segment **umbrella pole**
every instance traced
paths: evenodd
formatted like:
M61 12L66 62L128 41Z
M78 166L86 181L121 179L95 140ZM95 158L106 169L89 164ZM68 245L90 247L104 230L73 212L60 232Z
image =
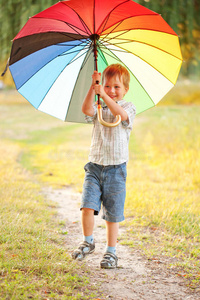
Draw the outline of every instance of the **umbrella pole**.
M100 101L100 96L101 95L97 94L98 99L97 100L97 111L98 119L99 123L107 127L114 127L118 126L121 122L121 116L119 115L116 116L116 121L113 123L109 123L103 120L102 115L102 109ZM97 45L96 41L99 39L99 35L95 34L91 36L91 38L94 42L93 45L94 59L95 65L95 69L98 73L98 69L97 58L98 54ZM96 84L99 84L99 81L96 81Z
M94 55L95 71L99 72L98 71L97 56L98 56L97 45L96 40L97 40L99 36L98 35L94 35L94 47L93 52L94 50ZM97 105L100 105L100 96L101 95L97 94L98 99L97 100ZM99 84L99 81L96 81L97 84Z

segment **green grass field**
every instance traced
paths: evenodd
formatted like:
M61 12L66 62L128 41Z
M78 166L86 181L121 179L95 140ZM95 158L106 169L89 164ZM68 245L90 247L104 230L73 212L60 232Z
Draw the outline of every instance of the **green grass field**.
M64 224L56 219L56 203L48 202L40 192L43 185L39 174L44 172L44 178L48 177L43 166L49 159L49 149L54 150L62 144L62 140L70 128L64 133L65 124L43 115L38 114L30 105L23 101L16 93L11 91L4 94L0 93L0 233L0 299L7 299L90 299L96 294L95 290L89 282L89 269L73 261L64 246L65 239ZM37 155L42 155L41 161L31 165L34 157L37 161ZM55 173L52 178L57 177L57 183L60 175ZM58 186L55 179L54 185ZM51 145L48 143L52 140Z
M73 263L63 247L64 239L60 233L63 225L58 223L54 217L56 212L54 204L46 202L39 191L43 185L50 185L56 188L72 185L76 190L81 191L84 175L83 166L87 162L92 126L69 123L65 123L37 111L14 91L0 92L0 154L1 248L0 252L1 270L1 299L18 299L20 294L22 300L34 294L36 298L47 294L54 299L61 299L68 294L68 299L89 299L88 285L87 272ZM186 283L192 288L196 288L200 281L200 158L199 150L200 146L199 130L200 126L200 107L195 100L195 105L171 105L171 99L178 99L179 95L185 99L182 94L183 88L178 87L164 99L163 104L156 107L136 117L134 129L131 136L130 145L130 157L128 168L126 211L126 221L122 224L128 228L127 235L122 238L121 242L142 251L144 255L150 259L161 257L168 257L173 258L173 264L169 266L178 268ZM185 97L193 96L190 89L186 87ZM183 103L191 103L188 97ZM197 87L194 93L200 93Z

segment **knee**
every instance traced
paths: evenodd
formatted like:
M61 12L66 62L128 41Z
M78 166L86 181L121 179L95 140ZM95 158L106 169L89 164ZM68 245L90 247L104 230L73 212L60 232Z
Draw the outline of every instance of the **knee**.
M81 209L82 213L82 214L86 215L90 215L94 214L94 209L87 208L83 208Z

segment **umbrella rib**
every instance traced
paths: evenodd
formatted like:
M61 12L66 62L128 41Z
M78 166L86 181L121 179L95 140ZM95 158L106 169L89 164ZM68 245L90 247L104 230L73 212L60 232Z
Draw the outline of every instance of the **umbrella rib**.
M108 35L112 33L118 26L120 26L123 21L123 20L118 23L117 24L110 32L105 35L106 36L102 38L102 40L106 39ZM103 32L102 30L101 34Z
M118 25L114 28L113 29L113 30L107 34L105 34L107 35L100 40L105 41L107 42L113 39L115 39L120 36L124 34L125 33L129 32L129 30L124 31L124 32L117 35L115 37L109 38L106 40L106 39L110 33L111 34L113 31L114 30L115 30L116 27L117 29L117 26L118 26L122 23L121 21L119 25L118 23Z
M52 59L42 66L42 68L38 70L33 74L32 75L32 76L25 81L22 86L34 76L43 68L48 64L56 58L54 58ZM79 50L75 51L73 51L69 53L69 52L65 54L61 54L56 57L58 57L74 53L78 52L77 53L81 51ZM75 61L75 59L73 59L65 66L65 67L69 65L71 63ZM83 54L77 58L75 58L77 59L83 55L85 54L85 53ZM75 45L74 47L73 45L73 48L77 47L77 45ZM79 46L81 45L78 45L78 47Z
M154 48L157 49L158 49L163 52L167 53L176 58L179 59L178 57L158 47L152 45L148 43L142 42L137 40L125 39L123 40L128 42L123 42L125 43L135 42L140 43L145 45L149 45L149 46ZM124 43L122 42L118 43L112 43L108 42L114 39L116 39L122 35L128 33L129 31L130 30L126 30L119 34L114 37L110 38L106 40L105 40L106 38L111 32L105 36L105 37L100 40L103 41L104 41L109 43L113 45L119 45ZM114 30L116 28L115 26ZM155 29L154 31L156 31Z
M143 89L147 95L148 95L152 102L153 103L154 103L152 99L151 98L151 97L144 87L141 83L133 73L126 64L124 64L129 71L138 83ZM105 52L106 54L106 55L110 56L110 57L115 59L121 63L121 61L113 52L111 56L109 53L108 53L104 51L103 50L102 48L102 52ZM111 52L110 49L109 49L105 46L104 45L105 49L106 49L110 52Z
M87 50L79 56L77 58L77 56L72 59L65 67L69 65L84 55L85 55L85 52L86 54L88 50ZM79 52L81 51L76 51ZM75 52L74 51L74 53L75 53Z
M88 55L87 55L87 58L84 61L80 69L81 71L83 68L85 66L86 62L87 62L92 52L92 49L91 49L88 51ZM91 50L91 51L90 50ZM90 52L89 51L90 51Z
M121 26L121 23L131 18L135 18L139 16L128 16L130 17L125 17L125 18L117 22L111 26L109 27L111 27L115 25L116 25L112 30L107 33L107 35L108 35L114 31L120 24ZM147 14L145 15L141 15L144 16L155 16L151 14ZM106 17L109 18L109 17L112 12L112 10L108 16ZM100 34L101 35L105 27L104 25L103 29ZM108 22L108 18L106 22L106 23Z
M115 6L104 19L104 22L103 20L97 31L102 27L100 26L103 26L100 33L99 32L100 36L104 30L110 16L115 9L120 6L126 3L126 2L130 2L132 0L127 0ZM120 20L117 24L106 36L112 32L120 25L121 25L122 22L130 18L137 17L135 16L130 16L127 18L128 17L124 17L124 19ZM153 14L151 13L144 15L147 16L151 16L153 15L154 17L155 13L157 16L158 14L153 12ZM115 25L114 23L113 26Z
M113 58L119 61L120 63L121 61L115 54L110 51L110 49L108 49L112 54L111 56L111 54L106 52L105 51L105 49L104 51L101 47L102 54L103 53L105 52L105 53L112 58ZM107 50L106 46L104 46L106 48Z
M88 52L86 50L84 53L74 59L71 60L60 72L57 76L54 81L46 92L44 96L41 100L38 106L38 108L48 93L55 82L57 79L59 75L60 77L60 75L64 70L65 68L78 59L84 55L86 55L84 54Z
M93 33L95 34L96 33L95 30L95 0L93 2Z
M115 43L110 43L109 41L113 39L111 39L108 41L106 40L105 42L110 44L111 45L115 46L116 45L125 44L126 42L126 44L131 42L135 42L141 44L146 45L155 49L158 49L160 51L170 55L171 56L176 58L180 60L181 60L180 58L173 54L165 50L155 46L148 43L142 42L143 41L133 40L125 40L125 42ZM113 49L116 51L126 52L133 53L130 51L126 50L122 48L120 48L124 50L119 50Z
M93 47L92 43L90 44L88 49L89 49L87 58L85 59L82 65L81 69L84 67L89 58L91 54L92 52L93 54ZM108 62L106 61L104 55L103 57L100 50L100 54L98 51L98 53L104 61L106 63Z
M100 55L102 59L105 63L106 64L107 64L107 60L106 60L105 56L104 56L102 51L100 51L99 55Z
M117 31L117 35L111 38L108 39L111 40L119 37L124 34L129 32L131 30L124 30L126 31L122 31L122 32L118 34L118 33ZM123 22L121 21L116 27L114 27L112 31L111 31L107 34L106 35L106 36L101 39L104 40L105 40L109 34L111 34L113 31L114 30L118 27L117 26L118 26Z
M82 32L81 34L78 30L82 31L83 33L83 30L82 30L76 26L66 21L57 19L52 19L52 20L56 20L58 22L63 23L67 25L73 30L74 30L74 32L82 36L83 37L85 37ZM41 18L35 17L33 18L35 19L39 19ZM49 18L43 18L46 20L50 20ZM84 32L88 35L89 34L88 31ZM52 32L54 32L53 30Z
M60 47L64 47L67 45L65 43L67 42L62 42L64 43L58 43L54 45L59 45ZM77 45L77 44L72 45L72 44L69 45L73 47L71 48L74 48L80 45L84 45L84 43L80 43L80 44ZM87 46L87 43L86 44Z
M86 57L83 62L78 75L77 78L79 77L80 72L84 67L89 59L91 54L93 53L93 49L92 49L93 47L91 42L89 49L90 47L90 49L87 53ZM103 54L101 51L100 55L102 59L103 59L106 64L107 62L104 55L101 54ZM71 99L70 101L67 112L66 111L65 120L66 120L69 109L71 103ZM72 95L73 95L74 91L73 89ZM70 97L72 98L72 96Z
M158 72L163 76L165 77L165 75L154 67L151 63L147 62L146 60L142 58L138 55L131 52L127 50L125 51L126 50L122 51L117 49L108 49L104 44L104 47L110 51L114 51L118 52L129 53L137 57L146 63ZM182 60L180 58L174 57L180 60L181 62ZM173 83L170 79L166 78L172 83L173 85ZM116 59L119 60L121 63L121 60L120 59ZM108 52L107 55L109 55ZM110 56L112 57L111 54Z
M77 53L81 51L79 50L75 50L77 51L67 51L67 53L65 52L61 54L58 55L58 57L60 56L64 56L74 53L78 52ZM84 44L87 45L85 47L83 42L82 44L79 44L78 46L82 45L85 49L89 49L89 46L87 46L88 43ZM74 44L73 48L77 47L77 45L75 45ZM62 46L64 46L63 44Z
M112 58L116 59L120 64L121 62L121 61L118 57L105 52L106 51L101 51L104 53L105 53Z
M105 23L104 24L100 34L101 35L105 27L112 12L118 7L122 5L127 2L130 2L130 0L125 0L125 1L119 4L114 7L113 8L109 13L104 19L104 20L101 24ZM100 29L101 25L100 26L97 31Z
M59 34L63 35L70 38L75 41L77 41L77 38L76 38L72 36L68 33L64 32L59 32ZM86 37L81 35L83 39L86 39ZM80 40L81 40L81 39L80 38ZM66 40L66 42L67 42L67 41Z
M63 6L64 5L68 6L71 10L73 10L78 17L86 31L86 32L89 36L91 33L91 32L83 20L80 16L75 10L65 3L65 4L63 2ZM62 3L62 1L59 2Z
M71 23L65 22L68 26L78 34L82 36L83 38L86 37L77 30L78 29L80 28L77 27L72 25ZM86 33L88 34L87 31ZM77 28L77 29L76 30L76 28Z
M58 55L58 57L65 56L71 54L80 52L79 49L78 51L74 51L64 54ZM70 63L69 64L74 62L74 61L80 57L85 54L85 52L87 52L89 48L87 47L85 47L86 51L84 52L84 54L83 54L75 59L72 59Z
M125 21L128 19L133 18L139 17L137 16L131 16L127 18L125 18L117 23L112 25L111 27L115 25L116 25L116 26L112 28L112 30L107 33L103 39L102 37L102 40L107 37L110 33L114 32L115 29L119 26ZM151 31L160 32L159 30L153 29L149 29L145 27L144 28L141 27L137 29L143 30L147 30ZM150 16L154 17L156 15L149 14L145 14L147 15L143 15L143 17L148 16L148 17ZM174 35L176 36L177 35L176 33L172 34L173 33L169 33L167 34ZM105 26L104 26L100 34L102 34L103 30L104 30ZM166 34L168 33L163 31L163 33L167 33ZM126 31L128 32L129 30L127 29ZM106 24L108 20L109 19L107 19ZM106 18L109 18L109 14L108 17ZM133 29L135 30L138 28Z
M91 50L89 54L89 51L88 51L84 60L81 66L77 76L77 81L81 71L82 70L89 58L92 52ZM72 98L74 93L75 87L74 85L73 89L69 103L65 116L65 121L66 121L69 109L70 109L70 106L72 102ZM90 47L91 49L93 48L91 47Z
M110 49L108 50L115 51L125 53L129 52L125 50L121 48L122 49ZM101 43L101 45L105 47L107 49L108 49L104 43ZM114 46L114 44L109 43L109 44ZM102 48L100 47L99 47L100 49ZM131 53L131 52L130 51L130 53Z

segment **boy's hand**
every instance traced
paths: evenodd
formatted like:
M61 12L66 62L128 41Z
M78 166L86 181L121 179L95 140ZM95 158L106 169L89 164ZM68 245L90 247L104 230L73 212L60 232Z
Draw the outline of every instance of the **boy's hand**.
M100 86L101 78L101 73L99 73L96 71L95 70L92 76L92 84L95 91L95 94L100 96L102 98L105 94L105 92L102 86L101 84Z
M101 98L105 96L105 92L102 86L101 84L100 86L101 78L101 73L99 73L96 71L95 70L92 76L92 84L95 91L95 94L100 96Z
M99 97L104 98L106 94L102 85L96 84L94 86L95 94L101 96Z
M101 79L101 73L99 73L96 71L95 70L92 76L92 83L93 87L98 83L96 82L100 83Z

